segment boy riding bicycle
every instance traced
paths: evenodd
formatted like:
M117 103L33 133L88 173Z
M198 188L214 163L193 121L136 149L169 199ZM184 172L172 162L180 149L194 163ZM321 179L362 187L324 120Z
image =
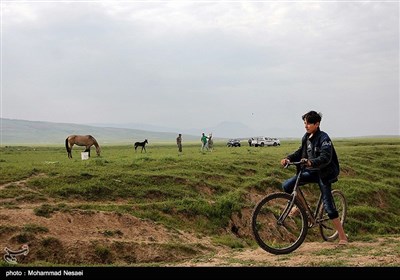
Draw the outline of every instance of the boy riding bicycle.
M302 143L299 149L280 161L284 167L288 162L299 161L306 161L306 169L303 171L300 184L303 185L307 183L318 183L322 196L324 207L339 234L339 245L346 245L348 241L342 225L339 218L338 212L333 202L333 198L331 192L331 184L337 181L337 177L340 171L337 155L330 138L327 133L320 130L321 114L314 111L310 111L302 116L305 125L306 133L302 139ZM282 186L285 192L290 194L293 190L297 175L284 182ZM298 209L293 208L290 215L295 215Z

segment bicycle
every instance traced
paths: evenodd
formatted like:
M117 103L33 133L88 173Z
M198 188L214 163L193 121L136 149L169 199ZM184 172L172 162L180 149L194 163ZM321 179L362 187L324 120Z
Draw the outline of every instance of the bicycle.
M292 165L299 166L296 181L292 194L280 192L269 194L256 204L253 211L251 220L252 230L255 238L259 246L266 251L275 254L287 254L292 252L298 248L304 241L306 237L308 229L318 225L322 238L326 241L334 241L338 236L338 232L336 231L323 206L321 193L314 211L310 207L299 185L302 173L305 168L305 161L287 163L286 168ZM347 213L347 203L344 194L338 190L333 190L332 193L334 203L339 214L340 220L343 226ZM292 215L293 211L293 207L298 207L299 215Z

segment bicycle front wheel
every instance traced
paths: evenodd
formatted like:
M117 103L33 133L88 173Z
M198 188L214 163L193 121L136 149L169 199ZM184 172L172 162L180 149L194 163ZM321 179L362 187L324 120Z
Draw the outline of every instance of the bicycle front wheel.
M300 209L298 215L288 215L291 209L290 204L293 197L286 193L275 193L267 196L258 203L253 210L251 223L254 236L259 246L266 251L275 254L286 254L291 252L298 248L302 243L306 236L308 228L307 217L306 211L299 205L297 201L293 204ZM284 219L280 220L283 215Z
M319 227L322 238L326 241L333 241L338 237L338 233L333 224L332 220L328 216L322 204L321 203L319 214L319 221L320 219ZM338 190L332 190L333 201L335 206L339 214L339 218L343 226L347 215L347 203L344 194Z

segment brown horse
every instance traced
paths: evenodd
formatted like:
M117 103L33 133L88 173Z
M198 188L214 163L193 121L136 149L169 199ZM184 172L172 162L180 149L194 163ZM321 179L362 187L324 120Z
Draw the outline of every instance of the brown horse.
M71 135L66 138L65 143L66 148L68 155L69 158L72 158L72 153L71 153L73 145L84 146L86 147L85 152L88 152L90 158L90 148L93 144L96 148L96 152L99 157L100 155L100 147L98 143L94 137L90 135Z

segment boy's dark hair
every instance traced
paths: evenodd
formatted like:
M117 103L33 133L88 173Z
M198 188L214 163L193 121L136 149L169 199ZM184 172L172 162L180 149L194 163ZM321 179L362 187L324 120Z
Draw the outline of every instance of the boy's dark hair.
M318 122L321 122L322 116L322 114L315 111L310 111L308 112L302 116L303 121L306 121L311 124L314 124Z

